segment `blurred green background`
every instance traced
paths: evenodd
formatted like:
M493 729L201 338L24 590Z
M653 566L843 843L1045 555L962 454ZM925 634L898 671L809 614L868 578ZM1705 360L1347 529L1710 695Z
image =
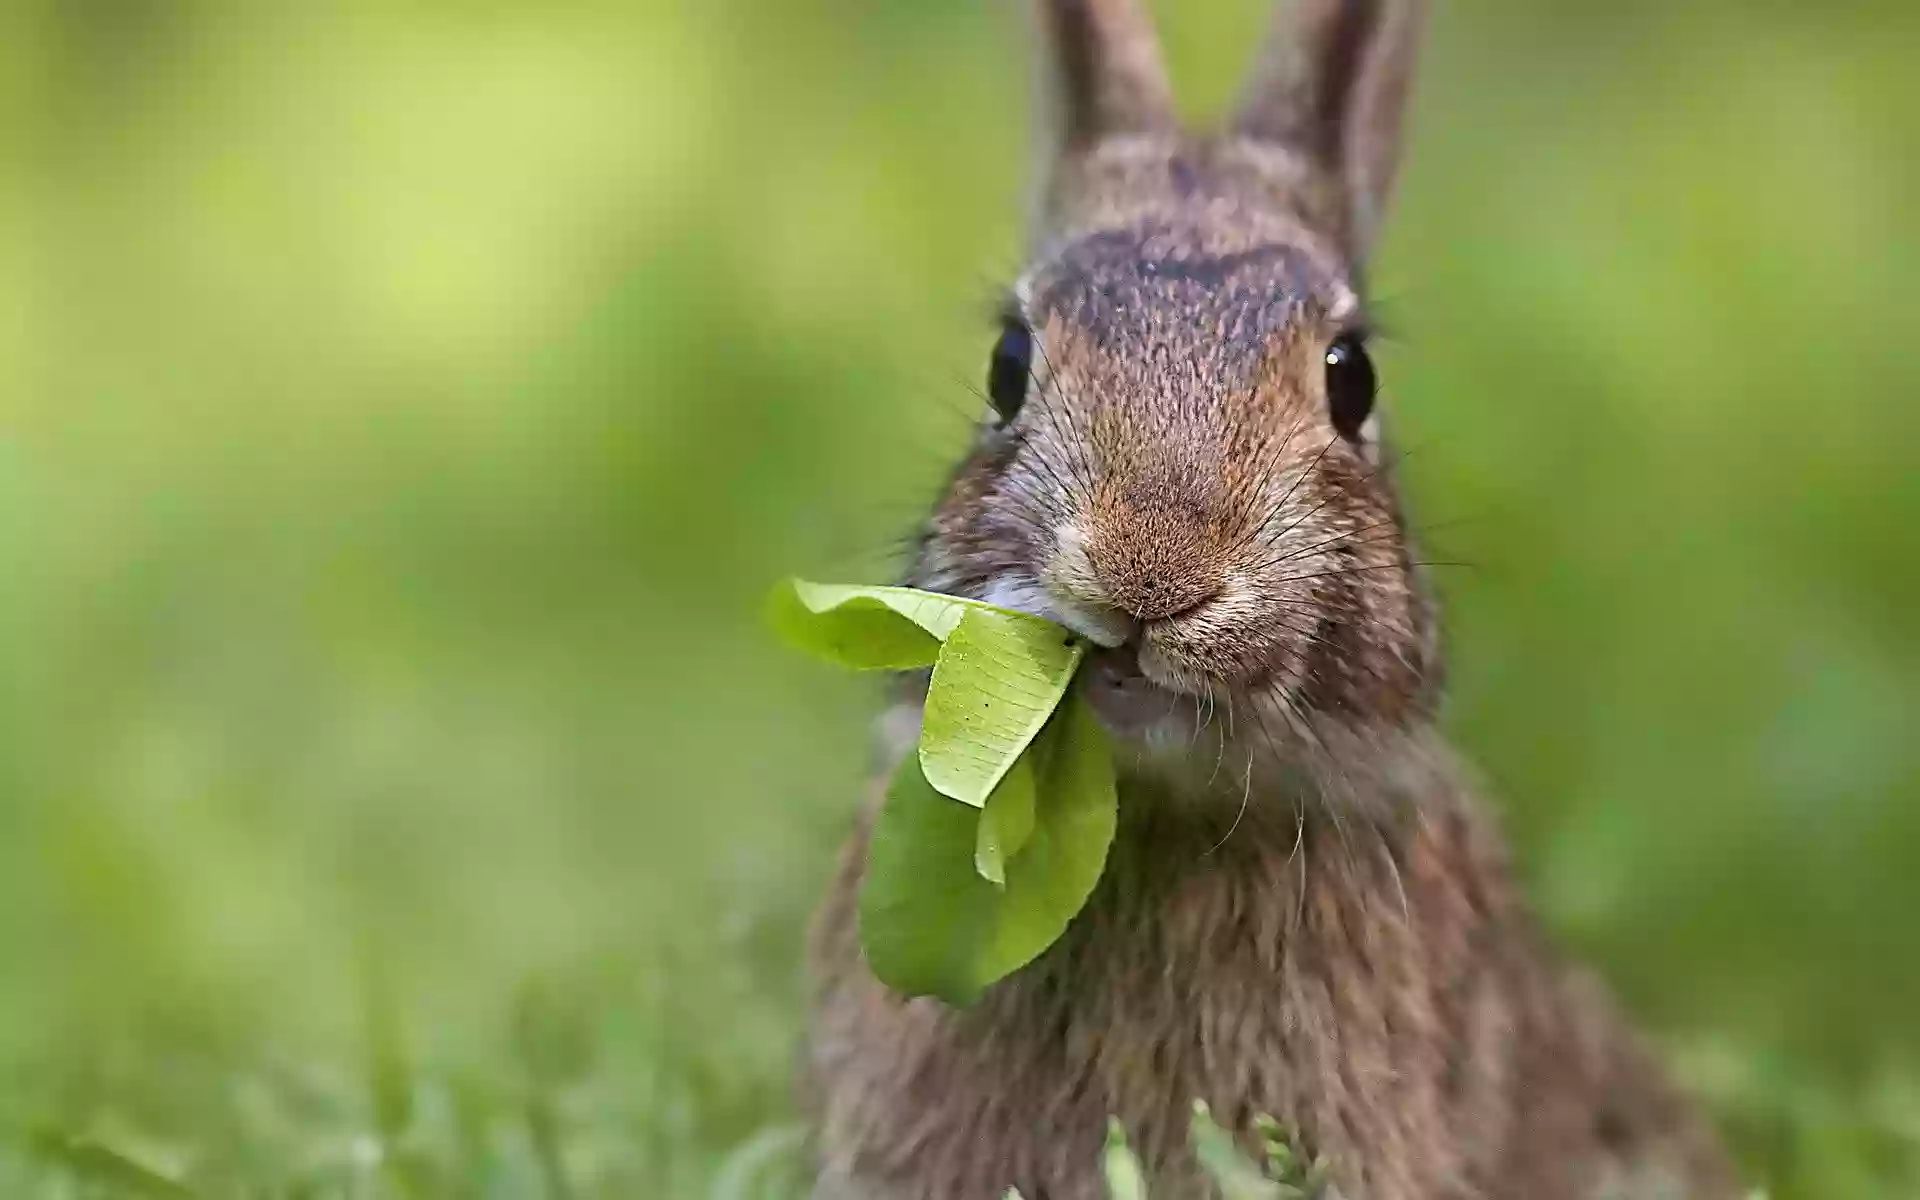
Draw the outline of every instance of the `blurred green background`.
M994 288L1018 262L1027 64L1011 4L848 0L259 4L212 0L15 0L0 11L0 1129L0 1195L282 1196L795 1196L799 1169L788 1086L802 995L798 942L863 775L872 689L775 652L756 626L757 597L781 573L878 578L968 435ZM1444 573L1456 670L1449 720L1499 796L1542 911L1661 1035L1777 1198L1920 1196L1920 622L1915 615L1920 359L1911 282L1920 263L1920 9L1913 4L1486 0L1439 14L1394 227L1374 272L1392 342L1383 367L1414 501ZM1199 113L1227 103L1264 15L1260 0L1157 4L1186 101Z

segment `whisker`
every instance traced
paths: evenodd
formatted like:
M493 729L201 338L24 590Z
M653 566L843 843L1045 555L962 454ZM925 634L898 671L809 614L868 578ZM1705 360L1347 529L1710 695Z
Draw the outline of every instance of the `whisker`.
M1073 498L1079 490L1074 487L1062 476L1051 455L1038 450L1022 455L1020 451L1029 449L1031 442L1024 442L1016 450L1016 460L1029 464L1047 477L1056 490L1051 496L1031 490L1014 471L1005 472L996 481L996 486L1056 515L1062 515L1070 509ZM957 383L977 398L989 412L993 409L992 399L977 386L958 378ZM1036 388L1040 387L1037 375L1029 370L1029 384ZM978 420L970 420L970 426L978 428Z
M1273 732L1257 699L1250 704L1254 721L1260 731L1268 756L1275 766L1285 763L1287 757L1280 748L1280 742ZM1254 758L1250 753L1248 763L1249 794ZM1227 841L1224 836L1214 848L1216 850ZM1237 816L1234 825L1236 829L1240 818Z
M1352 531L1336 535L1309 546L1292 550L1250 565L1249 570L1266 570L1285 562L1324 549L1341 549L1335 544L1350 538L1356 538L1361 534L1385 528L1392 529L1393 535L1348 543L1349 546L1369 545L1395 541L1399 532L1398 520L1390 518Z
M1364 484L1371 481L1390 468L1396 469L1409 458L1416 448L1410 448L1404 451L1397 451L1383 458L1359 481ZM1263 541L1270 546L1284 537L1327 506L1337 494L1330 494L1312 509ZM1276 506L1269 518L1280 511L1280 506Z
M1337 434L1327 442L1301 472L1276 504L1271 507L1266 518L1260 524L1262 530L1279 513L1283 510L1292 497L1318 467L1327 454L1338 440Z
M1030 383L1047 402L1047 411L1050 416L1062 416L1066 418L1073 436L1067 440L1067 444L1078 447L1078 474L1089 496L1094 489L1095 479L1090 455L1093 443L1090 430L1081 429L1075 417L1075 407L1059 384L1059 374L1048 353L1043 341L1036 332L1030 342L1047 369L1048 380L1044 386L1036 375L1029 369Z
M1406 562L1344 568L1293 576L1271 581L1275 585L1314 579L1336 577L1385 570L1403 570L1416 567L1442 567L1476 569L1476 565L1469 562L1453 560L1410 560Z
M1206 687L1206 695L1208 706L1207 715L1194 739L1196 745L1200 734L1205 732L1210 726L1217 712L1217 704L1213 685L1209 682ZM1217 738L1218 746L1216 761L1208 779L1207 786L1209 790L1217 780L1219 773L1224 762L1228 737ZM1232 694L1228 691L1229 713Z
M1402 875L1392 849L1392 844L1382 828L1379 821L1362 808L1361 815L1367 821L1375 836L1375 844L1378 851L1385 859L1398 896L1403 923L1411 920L1410 904Z
M1250 805L1252 773L1252 762L1249 758L1243 781L1243 794L1241 804L1232 823L1218 841L1202 854L1202 858L1210 857L1221 849L1230 839L1241 823Z
M1237 519L1244 529L1243 537L1233 546L1233 554L1242 550L1263 532L1265 521L1256 523L1251 520L1252 514L1262 498L1259 487L1249 487L1246 501L1237 515ZM1305 422L1306 416L1303 412L1293 423L1277 445L1270 443L1255 475L1256 479L1264 480L1285 453L1294 435Z
M945 393L945 387L958 387L981 401L983 405L989 404L987 396L970 380L956 371L944 372L944 388L935 394L940 411L954 417L970 433L978 429L980 418L979 412L967 413Z

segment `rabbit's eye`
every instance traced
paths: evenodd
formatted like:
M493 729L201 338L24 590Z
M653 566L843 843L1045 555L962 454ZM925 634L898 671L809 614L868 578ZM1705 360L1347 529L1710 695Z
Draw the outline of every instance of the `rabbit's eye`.
M1360 336L1350 334L1334 339L1325 353L1325 383L1331 421L1338 434L1349 441L1359 442L1365 424L1372 411L1377 385L1375 371Z
M1033 339L1030 329L1023 323L1016 320L1008 320L1003 327L990 359L987 382L990 401L1004 423L1013 420L1022 406L1031 378Z

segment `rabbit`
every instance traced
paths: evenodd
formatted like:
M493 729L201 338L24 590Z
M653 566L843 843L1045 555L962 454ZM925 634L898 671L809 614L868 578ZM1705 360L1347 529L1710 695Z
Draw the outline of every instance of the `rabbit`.
M1117 746L1121 816L1105 876L1059 942L965 1010L889 992L862 962L855 911L876 787L808 936L813 1001L802 1075L824 1200L1085 1200L1105 1196L1098 1159L1110 1115L1126 1130L1156 1200L1211 1196L1187 1145L1195 1100L1250 1144L1256 1117L1271 1116L1328 1165L1330 1192L1353 1200L1538 1200L1737 1196L1734 1170L1716 1135L1589 976L1558 957L1524 904L1497 827L1434 723L1443 666L1433 604L1390 477L1359 277L1392 182L1423 8L1416 0L1296 0L1283 8L1242 105L1220 133L1191 134L1177 122L1151 21L1133 0L1034 0L1050 102L1030 258L1013 289L987 372L991 412L924 528L908 583L1047 616L1094 645L1080 685ZM913 743L925 677L906 677L882 726L895 759Z

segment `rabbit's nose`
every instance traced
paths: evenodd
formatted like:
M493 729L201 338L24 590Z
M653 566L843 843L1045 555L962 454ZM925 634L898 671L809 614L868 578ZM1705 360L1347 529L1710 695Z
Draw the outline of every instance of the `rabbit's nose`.
M1219 592L1219 579L1201 544L1162 522L1124 523L1117 532L1076 522L1057 531L1056 548L1044 576L1047 587L1061 607L1117 617L1136 633L1140 624L1172 618L1200 606Z
M1158 563L1143 568L1129 564L1131 568L1112 573L1105 589L1112 604L1143 623L1167 619L1196 608L1213 594L1214 589L1204 581L1156 569Z
M1175 617L1199 606L1218 593L1223 575L1205 509L1182 501L1179 495L1161 491L1133 494L1088 513L1085 547L1088 566L1105 602L1146 623Z

